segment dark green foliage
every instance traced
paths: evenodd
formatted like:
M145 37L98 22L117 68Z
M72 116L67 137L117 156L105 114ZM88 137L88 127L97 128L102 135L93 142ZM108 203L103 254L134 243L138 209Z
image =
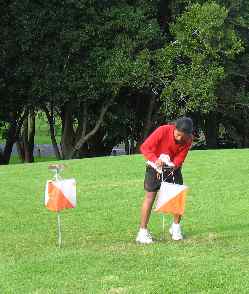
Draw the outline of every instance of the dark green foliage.
M53 123L56 119L62 126L61 137L62 157L67 158L79 156L92 146L92 150L96 150L96 144L109 145L108 150L117 143L129 139L134 140L139 144L155 126L184 113L191 115L200 123L199 127L204 130L210 113L215 113L217 120L217 127L221 124L230 133L227 121L231 121L237 135L243 123L248 123L247 112L241 108L248 103L248 44L249 4L246 0L226 1L189 1L185 0L171 1L87 1L80 0L54 1L33 1L23 0L1 2L1 14L0 95L1 99L0 120L6 134L10 134L10 128L17 129L13 134L11 142L18 138L24 117L28 112L39 109L46 112L50 126L52 142L55 147L57 143L53 135ZM239 140L244 147L245 134Z

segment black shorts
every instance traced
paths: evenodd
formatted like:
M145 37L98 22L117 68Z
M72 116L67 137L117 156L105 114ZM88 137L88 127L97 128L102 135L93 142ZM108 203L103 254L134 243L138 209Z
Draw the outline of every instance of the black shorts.
M153 168L149 166L147 166L146 169L144 183L144 189L148 192L157 192L160 188L162 179L160 174L158 174L156 170ZM174 173L171 172L171 170L166 170L163 175L163 180L168 182L170 183L183 184L183 179L181 171L181 168L177 168L179 169L174 170Z

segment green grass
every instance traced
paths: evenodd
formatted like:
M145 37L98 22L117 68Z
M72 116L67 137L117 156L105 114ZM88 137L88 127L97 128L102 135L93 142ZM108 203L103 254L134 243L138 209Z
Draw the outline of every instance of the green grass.
M54 156L40 156L42 157L35 156L34 159L35 163L41 162L45 162L54 161L56 160L56 157ZM23 164L23 163L20 158L20 157L16 155L12 155L14 156L11 156L9 164Z
M183 170L185 182L191 188L187 201L186 213L182 224L187 239L182 242L172 242L167 234L166 240L147 246L136 245L134 241L138 226L143 189L144 161L141 156L124 156L68 161L63 177L75 177L77 181L77 190L78 204L76 209L62 212L63 248L57 249L56 214L46 210L43 203L45 180L51 177L45 163L4 166L0 168L1 185L0 234L0 293L31 293L35 294L59 293L192 293L248 293L249 285L248 257L249 247L249 192L248 187L249 169L248 162L249 150L221 150L217 151L191 151ZM161 215L153 213L150 224L150 228L154 236L159 239L161 235ZM167 222L170 223L171 217L167 215Z

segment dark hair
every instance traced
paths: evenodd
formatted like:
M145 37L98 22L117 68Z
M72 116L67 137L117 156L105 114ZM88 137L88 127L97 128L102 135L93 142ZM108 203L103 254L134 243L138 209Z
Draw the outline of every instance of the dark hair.
M186 134L191 135L193 131L193 122L191 118L187 117L182 117L178 119L177 118L176 125L176 129Z

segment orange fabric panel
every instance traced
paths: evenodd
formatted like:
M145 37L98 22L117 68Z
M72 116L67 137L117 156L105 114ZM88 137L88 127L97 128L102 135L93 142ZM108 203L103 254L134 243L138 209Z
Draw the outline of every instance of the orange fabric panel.
M183 215L184 213L185 207L186 191L184 191L169 201L167 202L156 211L158 211L166 213L169 213Z
M49 182L48 185L48 195L49 199L47 204L46 206L49 210L53 211L57 211L55 212L68 208L73 208L73 206L64 195L61 190L56 187L52 182Z

